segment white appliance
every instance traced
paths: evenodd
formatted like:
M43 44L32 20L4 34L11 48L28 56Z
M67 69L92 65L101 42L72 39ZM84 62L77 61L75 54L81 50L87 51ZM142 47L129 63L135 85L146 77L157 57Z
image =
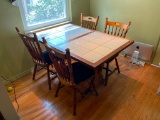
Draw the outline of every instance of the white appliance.
M131 55L135 52L133 51L138 51L139 53L138 58L146 61L150 61L151 59L152 54L153 50L153 45L146 44L138 42L134 42L134 43L125 49L124 51L126 55L133 56Z

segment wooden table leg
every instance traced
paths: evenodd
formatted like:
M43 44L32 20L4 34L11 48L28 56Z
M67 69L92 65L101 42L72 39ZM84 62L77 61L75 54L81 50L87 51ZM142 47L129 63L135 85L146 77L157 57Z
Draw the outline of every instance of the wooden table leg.
M94 69L95 73L95 82L94 80L95 86L97 86L101 83L102 83L103 78L102 73L103 68L104 64L102 64L100 65Z

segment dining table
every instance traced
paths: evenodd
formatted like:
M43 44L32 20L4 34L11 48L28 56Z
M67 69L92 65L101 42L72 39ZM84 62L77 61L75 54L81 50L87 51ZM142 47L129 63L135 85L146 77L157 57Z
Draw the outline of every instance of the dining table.
M96 79L100 79L102 75L101 74L103 68L104 62L108 60L113 56L119 53L132 44L134 41L129 39L110 35L99 31L95 30L88 29L77 25L72 24L68 23L70 24L66 24L56 27L37 32L36 33L37 36L39 41L43 43L42 41L42 37L45 37L49 46L53 47L63 52L68 48L70 49L71 58L86 65L94 69L96 73Z

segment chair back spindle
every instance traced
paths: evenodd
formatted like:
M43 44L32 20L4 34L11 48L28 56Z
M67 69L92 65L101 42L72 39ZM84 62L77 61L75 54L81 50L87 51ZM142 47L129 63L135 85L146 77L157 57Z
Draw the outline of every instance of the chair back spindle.
M86 28L96 30L97 24L98 24L99 16L95 18L90 16L83 16L82 12L81 15L81 26Z
M122 23L122 22L108 21L108 18L106 18L105 27L104 32L108 34L110 34L114 36L117 36L125 38L126 35L128 31L129 27L131 24L131 22L130 22L127 24Z
M42 49L41 48L36 34L34 32L33 35L34 37L29 36L20 32L20 31L16 26L16 29L20 37L28 50L31 56L32 56L33 62L40 64L47 64L43 61L45 61L45 58L42 53Z

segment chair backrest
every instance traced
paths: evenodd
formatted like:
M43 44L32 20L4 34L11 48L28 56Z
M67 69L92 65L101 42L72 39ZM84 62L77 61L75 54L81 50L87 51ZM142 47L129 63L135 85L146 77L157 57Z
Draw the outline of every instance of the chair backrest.
M129 27L131 24L131 22L130 22L127 24L122 23L122 22L108 21L108 18L106 18L104 32L108 34L110 34L116 36L122 37L125 38L128 31Z
M43 36L42 40L43 38L43 43L47 50L56 70L58 78L60 81L62 83L67 86L72 85L74 85L74 80L73 75L71 62L70 51L67 47L66 52L67 53L64 53L48 45L45 38Z
M42 54L42 50L39 43L37 36L34 32L33 35L33 37L32 37L20 32L20 31L17 27L15 28L20 37L27 48L29 52L32 57L34 63L35 62L37 64L41 65L45 64L44 65L46 64L44 55Z
M90 16L83 16L82 12L81 14L81 26L84 27L91 29L96 30L97 24L98 24L99 16L95 18Z

